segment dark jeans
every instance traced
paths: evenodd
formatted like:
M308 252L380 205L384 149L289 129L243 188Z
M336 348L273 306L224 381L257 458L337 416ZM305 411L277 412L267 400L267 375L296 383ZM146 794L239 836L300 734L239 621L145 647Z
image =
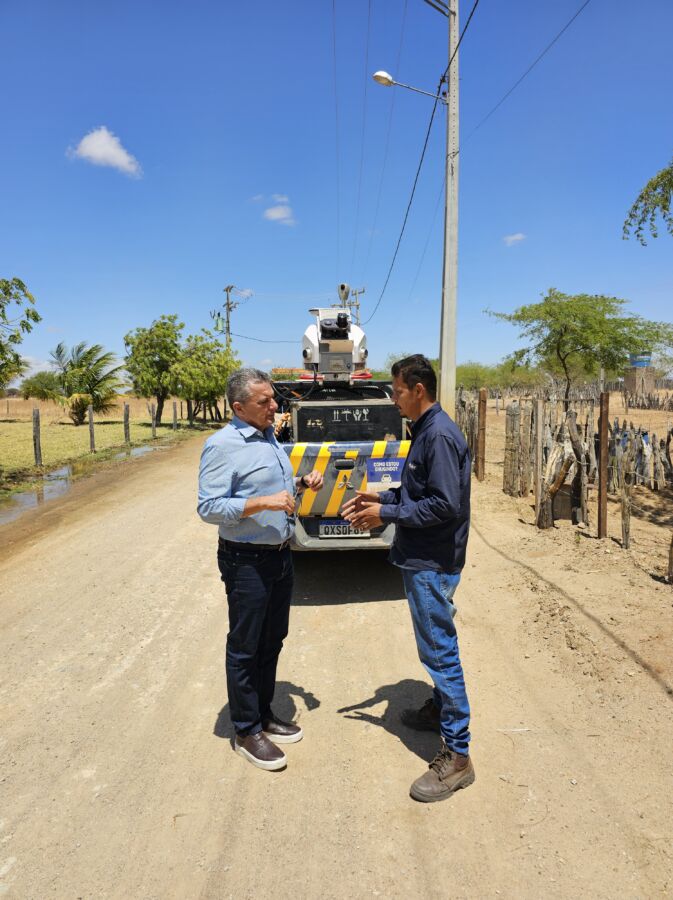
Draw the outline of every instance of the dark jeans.
M233 549L219 545L218 550L218 565L226 588L229 611L229 629L226 648L226 675L231 718L236 732L241 735L253 734L262 730L261 721L269 714L275 688L277 661L288 631L290 604L293 586L293 567L291 549L275 550Z

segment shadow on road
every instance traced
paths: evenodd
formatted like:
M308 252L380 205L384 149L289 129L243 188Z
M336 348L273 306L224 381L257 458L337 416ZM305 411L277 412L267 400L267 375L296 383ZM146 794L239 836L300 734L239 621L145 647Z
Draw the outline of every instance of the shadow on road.
M407 707L416 708L422 706L431 694L432 688L428 684L414 679L405 679L400 682L379 687L371 698L340 708L337 712L344 714L349 718L379 726L396 737L412 752L425 761L429 761L435 754L439 746L440 740L439 734L428 732L415 731L404 726L400 720L401 711ZM388 704L382 714L378 715L362 711L379 705L384 702Z
M297 714L297 707L294 698L301 698L308 712L320 707L320 700L311 692L290 682L277 681L273 705L273 713L284 721L294 721ZM214 736L232 741L234 737L234 730L230 719L229 704L227 703L219 712L213 731Z
M405 597L400 571L388 562L386 551L330 551L294 553L295 583L293 605L300 606L334 605L357 602L398 600Z

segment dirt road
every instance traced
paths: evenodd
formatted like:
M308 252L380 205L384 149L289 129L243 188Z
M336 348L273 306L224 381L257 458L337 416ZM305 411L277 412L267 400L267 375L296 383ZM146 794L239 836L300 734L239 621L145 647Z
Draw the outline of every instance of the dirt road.
M433 735L415 735L398 723L399 710L428 696L399 579L380 555L306 555L297 560L297 586L289 639L281 660L276 712L299 717L306 739L288 748L289 767L279 774L257 771L231 750L223 667L227 607L215 563L215 529L199 522L194 510L199 440L75 486L70 497L0 531L0 895L13 898L279 898L645 897L672 896L673 759L672 594L604 542L586 540L576 554L574 530L539 534L495 486L475 484L473 528L467 569L457 595L462 648L472 705L476 784L447 802L423 806L408 798L408 788L436 749Z

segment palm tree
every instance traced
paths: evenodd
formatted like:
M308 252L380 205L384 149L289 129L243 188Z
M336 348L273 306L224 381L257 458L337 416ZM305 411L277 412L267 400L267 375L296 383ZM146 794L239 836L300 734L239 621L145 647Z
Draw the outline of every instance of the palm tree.
M98 344L87 346L86 342L81 342L70 349L61 341L50 354L72 420L77 426L84 422L88 405L91 404L95 412L106 412L114 406L114 400L118 391L124 386L118 375L124 366L119 365L115 366L116 358L114 354L105 350Z

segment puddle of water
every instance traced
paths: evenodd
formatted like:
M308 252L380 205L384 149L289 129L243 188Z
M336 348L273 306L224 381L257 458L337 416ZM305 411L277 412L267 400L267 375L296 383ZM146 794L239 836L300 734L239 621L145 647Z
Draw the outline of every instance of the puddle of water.
M122 459L132 457L138 457L154 451L159 448L152 446L141 446L126 450L114 455L113 459Z
M7 524L19 518L22 514L43 504L58 498L70 490L73 476L87 470L91 465L90 460L76 462L51 471L44 475L41 484L33 489L13 494L5 501L0 502L0 525ZM128 449L114 455L113 459L122 459L142 456L159 448L155 446L141 446Z

